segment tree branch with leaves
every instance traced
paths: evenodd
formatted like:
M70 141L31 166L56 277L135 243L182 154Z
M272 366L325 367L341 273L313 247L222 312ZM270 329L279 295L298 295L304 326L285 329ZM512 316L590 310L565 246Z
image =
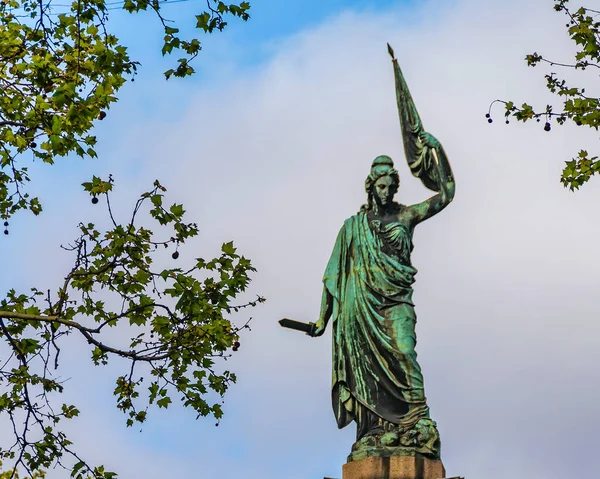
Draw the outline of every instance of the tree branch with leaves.
M0 445L0 458L11 465L0 477L14 479L24 470L31 478L44 477L44 471L58 465L68 469L72 478L110 478L117 475L81 456L62 428L65 422L80 415L79 407L60 400L66 381L61 375L60 356L68 335L87 343L92 363L98 367L112 362L118 371L113 392L117 407L124 412L126 426L144 422L153 407L167 408L175 398L200 416L222 417L221 398L236 378L219 363L238 350L241 330L249 327L248 320L236 327L230 315L263 302L264 298L238 303L238 296L246 290L254 269L249 260L239 255L231 242L223 244L220 255L208 260L197 258L185 268L178 266L179 248L198 234L198 225L184 221L185 211L181 204L164 205L165 189L158 181L137 200L126 220L120 221L111 202L112 180L95 177L82 185L96 203L105 200L108 227L104 229L86 221L79 224L79 235L66 249L74 261L54 291L44 288L19 293L12 288L0 302L0 417L10 427L12 440ZM110 29L109 15L116 5L104 0L74 0L68 5L32 0L0 0L0 217L8 234L9 219L25 209L40 215L43 203L29 192L28 161L41 161L50 165L64 156L97 157L94 124L105 118L125 81L133 81L139 66ZM164 16L164 0L125 0L119 8L136 15L147 10L155 14L164 32L162 54L180 53L175 66L164 73L166 79L194 74L192 63L202 49L199 38L182 38L178 26ZM191 20L201 34L224 30L229 17L249 19L249 2L228 3L218 0L209 0Z
M91 133L95 121L105 118L106 112L117 99L117 93L128 79L133 80L139 64L130 58L127 49L109 29L110 4L103 0L74 0L67 9L42 0L1 0L0 5L0 216L5 222L19 210L27 209L37 215L43 210L40 200L26 192L26 185L30 180L25 154L34 159L53 165L57 158L73 154L83 157L96 157L96 137ZM178 27L163 16L165 2L156 0L123 0L122 9L132 14L150 10L156 14L164 30L162 55L181 52L177 65L164 73L166 78L188 76L194 73L191 62L201 51L201 41L197 38L182 39ZM195 16L195 27L203 33L223 30L227 24L227 15L249 20L250 3L229 4L219 0L206 0L206 9Z
M542 111L525 102L519 107L512 101L496 100L492 102L486 115L488 122L492 122L491 110L495 103L504 104L506 124L511 117L523 122L531 120L544 121L544 131L551 131L551 124L554 119L560 126L570 121L577 125L592 128L597 132L600 126L600 98L595 95L589 95L584 87L574 86L555 72L550 72L545 75L547 89L559 98L562 104L560 109L548 104ZM566 16L568 33L577 48L573 61L556 61L536 52L525 56L528 66L535 67L539 65L575 70L581 72L593 70L592 77L596 84L600 70L600 11L585 7L571 8L569 0L555 0L554 9ZM600 160L598 156L591 156L586 149L581 149L575 158L567 162L559 180L571 190L576 190L593 176L600 172Z
M13 459L30 474L62 463L63 456L70 456L75 463L72 477L112 477L100 467L93 467L75 453L68 438L59 428L61 421L78 416L79 410L75 405L63 404L57 407L57 397L63 390L63 381L58 374L61 339L70 334L79 335L89 346L91 359L94 365L105 365L111 360L118 360L124 372L115 379L116 406L125 413L127 426L144 422L152 404L164 409L176 398L195 411L198 417L212 415L218 420L222 417L221 405L206 398L211 391L221 398L236 376L228 371L219 371L215 359L225 359L238 348L240 331L249 325L234 326L229 313L264 302L263 297L238 305L234 303L237 296L246 290L254 269L249 260L238 254L232 243L223 244L220 256L209 260L197 258L188 270L175 266L157 267L159 263L175 262L179 257L179 247L198 234L197 224L184 222L185 210L178 203L167 207L163 204L165 188L158 182L137 200L127 222L118 222L109 206L113 181L95 178L83 186L92 196L105 198L111 228L102 233L94 224L79 224L80 236L64 248L74 255L73 266L54 295L35 289L24 295L11 290L0 304L0 337L9 353L0 369L0 385L5 391L0 397L0 412L9 415L15 438L13 446L0 450L3 457ZM159 233L138 224L139 216L145 212L154 223ZM128 341L118 340L106 331L118 327L122 339L127 332ZM167 228L171 231L165 238L156 237Z

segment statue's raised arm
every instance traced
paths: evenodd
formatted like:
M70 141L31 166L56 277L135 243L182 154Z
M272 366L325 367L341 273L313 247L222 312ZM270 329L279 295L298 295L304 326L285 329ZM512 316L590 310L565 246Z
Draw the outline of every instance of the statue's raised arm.
M388 51L391 56L394 69L396 96L405 153L408 165L414 177L419 178L425 187L439 193L433 197L411 208L413 210L415 223L422 221L439 212L452 201L455 189L453 174L446 155L440 143L430 134L426 132L392 48L388 43Z

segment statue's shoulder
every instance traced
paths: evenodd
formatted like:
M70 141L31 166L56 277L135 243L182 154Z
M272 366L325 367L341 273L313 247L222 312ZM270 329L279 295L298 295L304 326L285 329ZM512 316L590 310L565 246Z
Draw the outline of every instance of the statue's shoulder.
M343 224L343 227L346 228L350 227L353 225L356 220L358 215L353 215L345 220Z
M353 227L357 222L361 221L366 214L367 213L363 211L359 211L358 213L346 219L344 222L342 229L347 229L345 230L351 231Z
M348 243L350 243L358 226L360 222L364 220L366 213L361 211L356 214L348 218L344 221L343 225L340 230L338 237L343 239Z

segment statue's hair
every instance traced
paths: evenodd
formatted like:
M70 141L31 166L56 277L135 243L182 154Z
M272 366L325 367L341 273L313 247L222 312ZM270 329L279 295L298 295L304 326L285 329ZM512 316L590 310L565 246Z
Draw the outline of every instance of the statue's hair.
M392 159L388 156L382 155L377 157L376 157L372 164L370 172L365 181L365 190L368 196L368 203L361 206L361 211L368 211L372 209L374 200L374 193L373 188L376 181L385 176L390 176L393 182L392 185L393 196L397 192L400 184L400 180L398 172L393 166L394 165Z

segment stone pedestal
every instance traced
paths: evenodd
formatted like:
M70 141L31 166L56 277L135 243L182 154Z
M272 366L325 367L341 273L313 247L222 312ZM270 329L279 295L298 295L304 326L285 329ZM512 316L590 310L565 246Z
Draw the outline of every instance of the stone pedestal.
M415 456L367 457L358 461L355 461L344 464L342 470L342 479L441 479L445 477L445 470L441 460L430 459L419 455Z

